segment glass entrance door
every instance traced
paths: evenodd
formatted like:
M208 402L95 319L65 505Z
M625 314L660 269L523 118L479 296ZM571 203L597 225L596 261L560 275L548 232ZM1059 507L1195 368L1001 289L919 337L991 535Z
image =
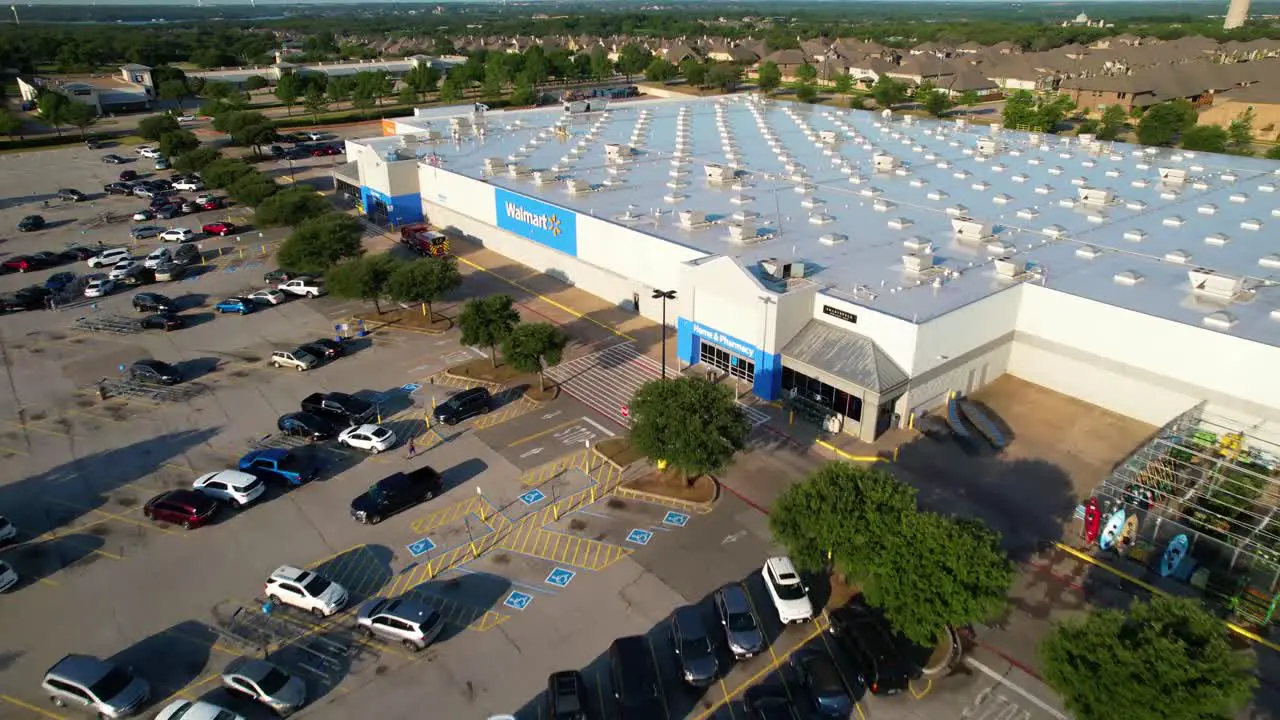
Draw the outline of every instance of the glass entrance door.
M754 362L741 357L706 341L700 341L700 361L726 372L732 376L750 383L754 383Z

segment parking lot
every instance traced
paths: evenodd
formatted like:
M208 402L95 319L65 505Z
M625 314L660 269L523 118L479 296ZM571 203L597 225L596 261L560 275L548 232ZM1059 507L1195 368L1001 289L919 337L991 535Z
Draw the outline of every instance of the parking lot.
M51 705L38 686L43 672L67 652L88 653L129 665L152 683L151 713L172 697L212 698L254 719L266 713L220 691L218 674L234 656L265 654L307 682L310 701L302 717L408 717L429 701L434 717L479 718L503 711L540 719L547 675L555 670L582 668L593 696L593 718L613 712L604 653L614 638L638 633L649 638L668 717L744 717L740 700L744 688L763 683L799 693L786 664L796 648L825 644L823 620L782 628L764 593L758 569L772 550L765 517L730 495L709 512L643 501L617 491L624 474L591 451L594 444L623 431L617 419L566 394L541 406L516 393L499 393L492 412L451 427L428 428L430 409L465 385L439 373L445 368L484 352L460 345L456 336L376 333L364 337L340 328L353 304L328 298L296 299L243 316L214 314L213 305L223 297L261 289L279 233L250 231L240 238L200 239L206 269L191 280L148 287L176 299L189 327L175 331L112 331L109 318L136 318L130 289L90 302L0 317L0 460L0 512L20 528L18 540L0 551L23 579L0 599L0 718L73 718ZM93 224L106 207L134 208L136 201L98 198L44 211L44 196L64 185L94 191L120 170L79 148L0 157L0 174L8 191L0 217L11 228L25 214L44 213L53 227L34 233L8 233L0 248L7 256L83 244L126 242L128 223ZM146 500L208 472L234 467L244 452L264 446L286 447L321 464L318 480L294 489L275 486L246 510L221 512L209 526L188 531L144 518ZM727 668L723 680L695 693L682 689L666 628L673 608L698 603L710 617L710 594L727 582L745 582L770 642L766 652ZM275 435L276 419L315 391L345 391L375 402L378 421L394 430L401 443L379 456ZM354 610L365 598L419 596L440 611L447 629L428 650L417 653L354 633ZM868 717L1024 717L990 713L991 684L964 679L862 704ZM438 469L446 482L443 495L372 527L352 522L348 502L383 476L424 465ZM263 581L283 563L316 570L347 589L352 600L344 611L321 620L282 608L263 611ZM345 333L347 354L307 373L270 367L270 352ZM185 380L171 390L120 384L121 368L148 357L177 366ZM10 292L79 266L0 276L0 293ZM16 180L38 169L48 189ZM419 454L407 459L403 440L414 436Z

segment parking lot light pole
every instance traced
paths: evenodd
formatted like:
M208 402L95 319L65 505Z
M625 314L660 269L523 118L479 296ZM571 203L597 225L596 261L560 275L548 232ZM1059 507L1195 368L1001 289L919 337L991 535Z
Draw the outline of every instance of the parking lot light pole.
M294 167L292 158L286 157L288 163L290 174L291 180L291 184L296 184L296 178L294 174Z
M666 363L667 359L666 338L667 323L666 308L667 300L674 300L677 294L675 290L666 291L655 289L652 294L653 299L660 299L662 302L662 324L661 328L662 336L661 350L662 354L661 363L661 376L664 381L666 378Z

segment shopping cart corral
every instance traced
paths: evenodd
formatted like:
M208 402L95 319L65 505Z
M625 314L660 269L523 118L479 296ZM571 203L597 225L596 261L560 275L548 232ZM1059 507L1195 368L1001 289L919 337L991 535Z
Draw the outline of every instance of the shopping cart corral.
M135 334L142 331L141 319L120 315L92 315L79 318L75 321L74 328L80 331L119 334Z
M201 393L206 387L197 383L186 383L169 386L124 379L102 379L98 385L99 398L103 400L122 397L157 402L181 402L189 400Z
M336 685L346 675L379 656L375 647L359 641L349 626L324 622L317 625L314 620L290 608L262 600L257 607L234 604L214 606L214 627L224 644L243 654L269 660L286 669L326 685Z

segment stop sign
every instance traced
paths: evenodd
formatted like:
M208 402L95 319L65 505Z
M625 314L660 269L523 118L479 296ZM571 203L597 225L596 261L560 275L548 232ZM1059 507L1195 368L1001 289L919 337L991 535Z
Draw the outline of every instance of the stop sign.
M622 417L629 417L629 407L624 405L620 407L620 413Z

